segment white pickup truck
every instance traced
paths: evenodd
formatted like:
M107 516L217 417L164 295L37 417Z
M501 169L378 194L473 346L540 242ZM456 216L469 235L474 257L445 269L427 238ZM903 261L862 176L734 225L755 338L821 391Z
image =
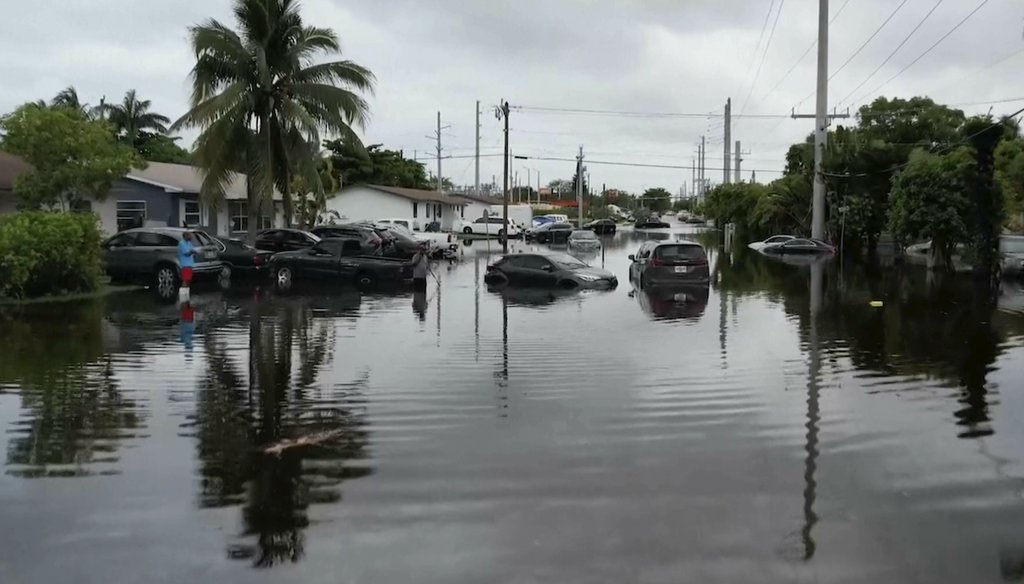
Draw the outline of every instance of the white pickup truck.
M462 224L462 229L463 233L467 234L490 235L499 237L505 235L504 231L505 227L503 218L494 216L479 218L472 222L467 222ZM522 230L514 221L510 221L508 232L508 236L513 238L520 237Z

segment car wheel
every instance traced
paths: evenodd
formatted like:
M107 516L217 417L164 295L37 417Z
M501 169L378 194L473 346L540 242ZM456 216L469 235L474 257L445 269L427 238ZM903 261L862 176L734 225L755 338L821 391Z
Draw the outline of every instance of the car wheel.
M227 264L223 264L219 276L220 279L230 279L233 274L231 266Z
M499 237L500 238L505 236L505 229L499 229L498 233L497 234Z
M374 286L376 282L376 278L371 274L367 272L358 272L355 277L355 281L356 285L362 288L370 288Z
M170 298L175 296L179 287L179 276L176 268L169 264L164 264L157 267L154 276L154 286L158 295L162 298Z
M289 291L293 285L293 273L290 267L282 266L277 269L275 273L275 283L279 291Z
M472 228L470 227L466 227L463 229L463 233L466 234L472 234L473 232Z

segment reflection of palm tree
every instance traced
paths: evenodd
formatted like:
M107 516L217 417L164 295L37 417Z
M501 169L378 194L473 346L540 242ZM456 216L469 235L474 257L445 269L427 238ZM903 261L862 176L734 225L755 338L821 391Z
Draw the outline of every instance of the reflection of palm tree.
M215 506L243 503L244 536L253 536L256 543L232 547L231 557L251 559L259 568L300 560L304 552L304 530L308 525L307 509L310 504L335 502L342 498L337 488L343 480L368 475L370 470L345 468L344 461L363 457L367 439L363 414L350 404L359 400L367 380L365 376L349 386L339 386L330 394L307 395L321 368L330 361L333 336L329 321L318 321L309 306L289 304L271 305L257 302L251 307L249 334L249 372L247 389L214 330L207 334L205 346L209 367L200 393L196 423L203 477L201 504ZM266 447L283 439L312 434L325 430L337 431L338 441L330 444L285 449L276 455L263 452ZM294 359L300 359L297 376L293 376Z

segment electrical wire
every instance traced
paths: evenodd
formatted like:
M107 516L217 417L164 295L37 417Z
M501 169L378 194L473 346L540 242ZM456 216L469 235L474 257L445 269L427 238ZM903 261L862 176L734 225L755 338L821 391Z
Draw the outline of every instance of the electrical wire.
M715 119L723 116L717 112L694 113L676 112L650 112L615 110L606 110L575 108L567 108L532 106L514 106L514 110L524 113L547 114L594 115L603 115L638 118L692 118ZM760 118L776 118L780 115L766 114L733 114L733 117Z
M941 37L923 53L916 58L885 82L855 101L859 103L865 98L876 93L881 89L897 78L927 55L950 36L987 4L991 0L983 0L980 4L959 22L949 31Z
M860 54L863 50L881 31L910 0L903 0L889 15L873 33L868 38L838 69L829 76L829 82L844 69L855 58Z
M746 106L755 88L772 42L785 2L785 0L780 0L778 9L767 41L754 77L747 95L744 100L743 104L740 109L740 114L745 113Z
M775 5L775 0L771 0L769 4L769 8L766 14L754 49L743 77L745 79L749 78L754 62L761 47L762 42ZM747 84L744 81L744 86ZM740 89L742 91L742 85Z

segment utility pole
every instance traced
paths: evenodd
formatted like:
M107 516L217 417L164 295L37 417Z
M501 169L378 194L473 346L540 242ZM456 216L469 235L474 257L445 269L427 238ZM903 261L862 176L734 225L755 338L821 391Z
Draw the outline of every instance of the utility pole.
M741 141L737 140L735 143L735 159L734 178L734 182L739 183L741 182L741 164L743 160L741 150Z
M582 228L583 222L583 161L584 157L582 144L579 148L579 152L577 158L576 185L576 194L578 206L578 226Z
M437 191L440 195L442 191L442 179L441 154L442 150L441 141L441 112L437 111L437 126L436 137L437 143L436 147L437 159Z
M475 193L478 197L481 195L480 190L480 115L480 101L477 99L475 112L476 116L476 124L475 129L476 133L475 148Z
M724 145L723 184L730 184L731 142L731 98L728 98L725 106L724 125Z
M503 190L503 213L504 231L505 235L502 240L503 253L508 253L508 201L509 195L508 191L509 151L509 114L510 108L507 101L503 101L501 105L496 109L496 117L499 119L504 119L504 167Z
M817 87L814 168L814 174L812 208L812 238L819 239L824 239L825 217L825 185L823 171L823 163L827 137L828 80L829 0L819 0L818 49Z
M700 188L702 199L706 192L706 184L705 180L706 164L706 137L702 135L701 137L700 158Z
M696 185L696 163L694 159L691 159L691 186L693 195L696 196L697 192Z

